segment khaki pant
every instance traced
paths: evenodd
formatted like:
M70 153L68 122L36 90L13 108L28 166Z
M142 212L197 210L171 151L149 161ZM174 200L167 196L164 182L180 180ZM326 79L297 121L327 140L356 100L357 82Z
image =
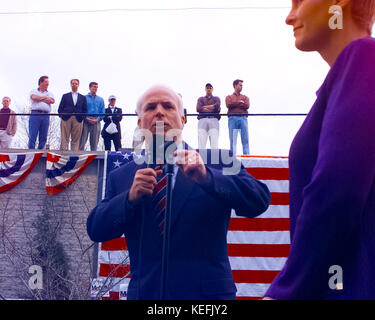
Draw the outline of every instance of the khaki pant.
M205 149L207 143L208 137L211 145L211 149L218 149L219 135L219 128L220 130L219 120L216 118L203 118L198 121L198 141L199 149Z
M9 149L10 147L11 142L13 137L7 134L6 130L0 130L0 149Z
M83 122L79 122L77 121L75 116L71 116L67 121L61 120L61 126L60 124L61 132L61 142L60 149L63 150L68 150L69 143L70 137L71 135L71 150L74 151L78 151L79 149L79 145L81 137L83 125Z

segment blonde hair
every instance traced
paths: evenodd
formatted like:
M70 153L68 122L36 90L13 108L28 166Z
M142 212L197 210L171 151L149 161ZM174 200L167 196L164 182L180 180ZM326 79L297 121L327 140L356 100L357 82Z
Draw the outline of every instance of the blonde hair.
M351 9L353 18L356 23L360 26L366 29L371 36L371 34L373 25L375 21L375 0L352 0L351 3Z

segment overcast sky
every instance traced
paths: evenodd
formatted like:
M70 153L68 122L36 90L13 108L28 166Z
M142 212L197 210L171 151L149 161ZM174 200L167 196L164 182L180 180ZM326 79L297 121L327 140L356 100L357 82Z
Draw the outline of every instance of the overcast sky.
M106 100L112 93L118 97L117 106L122 108L124 113L134 113L136 101L143 91L152 85L162 83L170 86L182 94L185 107L189 113L196 113L196 99L205 94L204 86L208 81L214 85L214 94L222 99L222 112L226 114L225 97L233 92L232 81L237 78L244 80L243 94L249 96L251 104L250 113L307 113L315 100L315 93L323 81L328 71L328 66L317 53L303 53L295 49L292 29L284 23L290 8L290 0L245 0L241 1L203 0L175 1L79 0L58 1L54 0L26 0L8 1L0 0L0 12L21 12L79 10L183 8L209 8L242 7L242 9L230 9L163 11L113 11L88 13L30 14L0 14L1 67L0 80L0 96L10 96L15 109L28 105L28 93L36 87L38 78L42 75L50 76L50 90L56 97L55 111L62 95L70 90L69 82L73 77L81 80L80 93L87 94L89 81L97 81L99 85L98 94ZM292 139L302 122L304 117L249 117L250 150L253 155L287 156ZM190 117L184 131L185 141L197 148L197 119ZM129 147L137 118L132 117L122 121L123 147ZM221 118L220 147L229 148L227 117ZM277 7L271 10L263 7ZM244 8L253 6L259 9Z

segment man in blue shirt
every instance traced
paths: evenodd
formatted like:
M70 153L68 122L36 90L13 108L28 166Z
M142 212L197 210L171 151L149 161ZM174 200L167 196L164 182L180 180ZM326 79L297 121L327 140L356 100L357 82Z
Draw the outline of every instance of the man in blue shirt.
M96 95L98 88L98 83L92 81L89 85L90 93L86 95L88 115L84 121L82 133L80 141L79 150L85 150L85 146L89 135L90 135L90 139L89 139L91 151L96 151L97 149L101 128L100 121L104 119L105 110L104 99ZM103 116L97 116L97 114L103 114Z

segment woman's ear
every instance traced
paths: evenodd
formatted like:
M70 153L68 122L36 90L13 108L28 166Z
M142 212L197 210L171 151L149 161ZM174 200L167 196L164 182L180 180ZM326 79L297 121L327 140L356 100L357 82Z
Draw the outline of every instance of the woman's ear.
M334 3L336 5L342 7L340 8L344 8L350 4L352 0L335 0ZM355 0L357 1L359 0Z

